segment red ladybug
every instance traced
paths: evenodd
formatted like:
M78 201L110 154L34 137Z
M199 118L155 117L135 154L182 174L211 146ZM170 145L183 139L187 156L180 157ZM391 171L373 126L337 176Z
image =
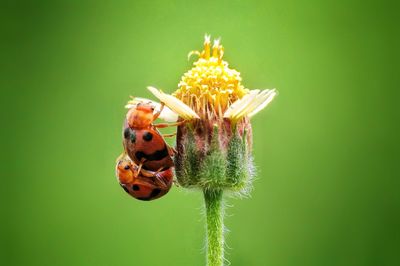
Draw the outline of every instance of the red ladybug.
M173 169L174 163L172 157L176 151L166 143L163 137L176 135L174 134L161 135L157 128L180 125L184 122L165 124L152 124L161 115L165 118L168 116L161 114L164 104L157 106L158 111L154 113L154 106L152 102L146 103L141 101L129 106L130 110L128 111L124 125L123 136L123 143L125 151L118 161L116 169L118 180L122 188L133 197L140 200L151 200L159 198L166 194L171 188L173 181Z
M172 157L174 153L174 149L167 144L157 128L161 128L169 126L176 126L181 124L184 122L180 122L168 124L152 124L160 115L161 111L154 113L154 108L151 103L144 103L140 102L128 111L124 125L123 138L124 149L129 156L139 167L139 173L142 168L153 172L164 170L174 166L174 163ZM166 136L171 136L175 134L163 135Z

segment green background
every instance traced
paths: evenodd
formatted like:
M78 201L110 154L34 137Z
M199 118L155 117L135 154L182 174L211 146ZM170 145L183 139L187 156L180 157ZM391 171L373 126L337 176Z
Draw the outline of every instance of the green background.
M145 87L151 84L172 93L183 73L192 66L186 57L190 50L201 49L204 33L220 38L225 48L225 59L242 74L244 85L249 88L277 88L280 94L269 107L252 120L254 131L254 154L259 173L250 199L229 199L227 214L227 259L234 265L305 265L309 266L352 265L400 265L400 214L397 135L398 69L395 65L398 47L398 23L393 22L396 7L385 2L351 1L147 1L136 2L114 1L105 2L95 1L11 1L2 4L1 71L2 160L1 167L1 265L205 265L202 194L174 187L163 199L151 202L141 202L128 197L118 185L114 173L115 158L121 153L121 124L126 111L123 107L130 95L152 98Z

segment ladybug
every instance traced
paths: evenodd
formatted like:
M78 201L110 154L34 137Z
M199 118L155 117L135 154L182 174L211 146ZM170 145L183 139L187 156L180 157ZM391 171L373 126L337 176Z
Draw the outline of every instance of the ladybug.
M141 98L134 98L125 106L130 109L127 113L123 129L123 140L124 152L117 160L116 173L119 183L123 189L133 197L137 199L147 201L159 198L168 193L172 185L174 175L173 170L174 164L172 156L177 152L165 142L164 137L171 137L177 134L160 134L157 128L164 128L170 126L178 126L184 123L185 121L176 122L181 114L183 118L188 117L187 113L190 108L188 107L182 109L183 103L178 103L180 108L175 108L178 112L172 110L162 104L157 103ZM157 117L173 123L153 124ZM194 118L199 118L195 113Z
M172 157L176 151L166 143L163 137L157 129L172 126L176 126L181 124L184 122L179 122L167 124L152 124L159 116L163 108L163 105L158 112L154 113L154 106L150 103L139 102L128 111L124 125L123 134L123 142L125 150L128 155L139 168L138 173L143 168L144 170L156 172L166 170L174 166L174 163ZM163 135L166 136L172 136L176 134Z
M171 167L159 172L147 171L143 169L140 170L138 166L133 163L129 158L125 157L117 162L116 172L117 176L119 182L121 187L129 194L133 197L139 200L146 201L157 199L168 193L172 185L173 181L173 168Z

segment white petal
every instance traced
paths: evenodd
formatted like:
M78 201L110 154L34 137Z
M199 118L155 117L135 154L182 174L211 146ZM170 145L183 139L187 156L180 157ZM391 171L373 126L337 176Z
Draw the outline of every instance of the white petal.
M162 112L160 113L159 118L165 120L167 122L175 122L177 121L179 116L169 108L166 106L164 106Z
M250 94L250 96L242 106L241 108L238 108L234 115L233 119L239 120L240 119L246 115L249 111L249 110L252 106L252 105L260 96L259 90L254 90L253 93Z
M271 90L262 90L260 93L260 90L252 90L246 95L242 98L233 103L224 114L224 117L233 120L238 120L245 116L249 116L250 117L254 115L267 106L272 100L277 93L275 89Z
M149 91L153 93L159 100L167 106L173 111L183 118L188 120L196 118L200 118L191 108L175 97L171 95L166 94L153 87L148 87Z
M135 107L138 103L142 102L147 103L151 103L155 108L155 112L159 112L161 108L161 104L157 102L144 98L137 97L133 97L128 103L125 107L129 109ZM178 115L171 110L171 109L166 106L164 106L162 111L160 114L159 118L168 122L176 122L178 119Z
M240 99L234 102L225 112L223 117L226 118L231 118L231 119L237 116L242 110L246 109L248 105L258 94L259 90L251 90L251 91Z
M266 107L273 99L277 94L276 90L274 89L273 89L269 91L268 96L261 104L248 114L249 117L251 117L253 116Z
M237 114L238 119L242 117L246 116L256 109L259 105L261 105L268 96L268 94L270 90L263 90L257 94L251 101L249 101L247 106Z

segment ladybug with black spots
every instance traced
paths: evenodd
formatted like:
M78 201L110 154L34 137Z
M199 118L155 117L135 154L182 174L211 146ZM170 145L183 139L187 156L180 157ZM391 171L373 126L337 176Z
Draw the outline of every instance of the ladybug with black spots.
M149 87L148 89L157 97L164 102L160 104L146 99L133 97L125 107L130 109L127 113L123 129L123 139L124 153L117 159L116 174L119 182L122 188L133 197L140 200L151 200L159 198L168 193L173 183L174 172L174 162L172 157L177 152L165 142L164 137L171 137L177 134L161 134L157 129L172 126L178 126L186 122L184 120L199 119L198 115L182 102L176 98L172 97L158 97L160 95L156 89ZM154 121L159 118L171 123L154 124ZM177 122L181 116L182 121Z
M158 172L148 171L141 169L136 165L125 154L121 159L117 161L116 172L117 177L121 187L129 194L133 197L139 200L146 201L157 199L168 193L172 185L173 181L173 171L172 167L166 169Z
M171 134L161 135L157 128L164 128L170 126L178 126L184 122L153 124L153 123L160 115L164 107L162 104L159 111L155 112L155 106L151 103L139 102L128 111L124 125L123 136L123 143L126 152L133 162L139 166L139 173L142 168L149 171L162 171L174 166L173 157L175 150L165 142L164 137L174 136L176 134Z

